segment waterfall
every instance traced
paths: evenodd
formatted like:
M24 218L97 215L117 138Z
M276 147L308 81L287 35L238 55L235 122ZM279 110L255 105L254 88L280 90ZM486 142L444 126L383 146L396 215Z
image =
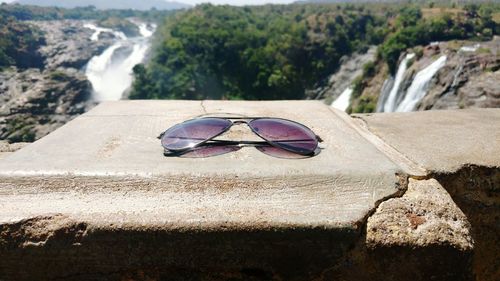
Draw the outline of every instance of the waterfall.
M413 110L417 104L426 94L429 84L429 83L436 73L445 65L447 57L446 56L442 56L433 63L417 73L404 98L402 102L397 107L396 111L401 112L408 112Z
M122 32L116 31L111 30L113 29L98 27L96 25L89 23L88 23L83 26L86 28L94 30L94 33L90 36L91 41L98 41L99 39L99 35L104 32L112 33L114 35L118 38L125 40L127 39L126 35Z
M460 63L459 67L455 73L454 76L451 86L452 89L458 88L457 87L459 83L460 74L461 74L463 70L464 64L461 60Z
M352 88L348 87L348 88L344 90L338 98L333 102L332 102L331 106L337 109L344 111L346 111L350 104L350 100L353 90Z
M390 92L394 84L394 78L391 76L385 80L382 86L378 101L376 111L379 112L383 112L384 110L384 106L388 98Z
M386 97L382 97L385 101L385 102L381 111L384 112L394 112L396 108L397 104L396 104L400 86L406 72L407 68L407 63L416 56L415 55L414 53L411 53L406 55L404 59L401 62L398 68L394 82L394 84L387 98Z
M127 38L123 33L104 28L94 26L86 23L85 27L95 30L91 37L91 40L99 40L99 34L103 32L110 32L120 39L108 48L101 54L92 58L88 63L86 67L86 74L93 87L94 91L93 97L96 101L119 100L122 98L123 94L130 86L133 78L132 73L133 67L143 61L150 46L150 38L155 30L148 29L148 24L142 23L136 23L142 36L133 38Z
M478 50L480 46L480 44L476 44L472 46L462 46L459 50L459 51L464 52L474 52Z
M142 36L147 38L152 36L154 32L154 29L156 29L156 26L154 25L152 25L153 30L148 29L148 27L146 23L137 23L138 27L139 27L139 31Z

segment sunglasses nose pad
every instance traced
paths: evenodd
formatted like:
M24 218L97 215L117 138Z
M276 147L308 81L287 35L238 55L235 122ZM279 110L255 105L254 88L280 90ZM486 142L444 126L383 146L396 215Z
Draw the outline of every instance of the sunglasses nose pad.
M247 124L247 122L246 121L236 120L238 121L233 121L233 124L236 125Z

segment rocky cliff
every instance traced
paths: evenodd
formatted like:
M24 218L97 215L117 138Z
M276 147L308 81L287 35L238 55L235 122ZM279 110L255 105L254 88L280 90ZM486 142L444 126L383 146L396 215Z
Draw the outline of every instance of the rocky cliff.
M367 71L366 64L370 59L369 52L365 55L356 55L344 61L338 72L332 76L327 86L316 90L318 98L324 98L329 105L347 86L354 89L347 112L358 112L409 111L439 109L454 109L475 107L486 108L500 108L500 89L498 82L500 78L500 38L496 37L491 41L484 42L462 41L436 42L426 46L418 46L408 50L400 56L398 73L390 74L386 64L380 60ZM392 107L386 105L391 98L393 103Z
M92 87L83 74L75 70L42 71L35 69L29 69L22 71L7 71L0 74L0 118L0 139L5 139L11 142L23 141L28 142L33 141L49 133L67 122L74 117L83 113L91 107L90 96Z
M417 106L416 110L443 109L468 108L472 107L489 108L500 108L500 38L497 37L494 41L479 43L472 45L468 42L453 42L441 43L428 51L424 53L427 59L439 54L446 54L448 59L446 64L437 74L432 81L427 94ZM411 68L414 72L422 66L421 60L415 64L415 68Z
M330 103L341 95L344 90L352 86L353 83L356 78L362 75L363 71L363 66L368 63L375 61L377 46L372 46L364 53L355 53L350 56L345 56L340 59L341 64L337 72L330 76L325 86L317 88L308 92L307 94L309 98L316 99L325 99L326 103Z
M89 40L95 31L89 28L84 27L84 21L69 20L55 21L35 21L29 22L44 32L46 44L40 48L40 52L45 58L44 69L69 68L74 68L79 69L83 68L92 57L100 53L106 48L112 44L115 37L113 33L105 32L99 36L101 40L95 41Z
M92 41L90 38L94 31L84 27L83 21L64 21L30 22L43 31L46 43L38 48L44 59L41 69L30 68L26 69L9 68L0 73L0 140L4 139L10 142L33 141L44 136L95 105L91 100L92 87L82 70L88 61L94 56L100 53L112 43L114 38L112 33L102 33L100 41Z

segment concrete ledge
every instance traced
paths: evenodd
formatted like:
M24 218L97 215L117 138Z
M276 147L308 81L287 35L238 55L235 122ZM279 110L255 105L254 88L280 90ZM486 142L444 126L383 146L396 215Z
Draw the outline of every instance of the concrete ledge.
M62 279L69 280L176 279L225 280L366 280L427 280L434 278L441 280L468 279L471 275L471 256L474 248L468 220L440 185L430 178L437 171L449 171L468 164L500 165L497 133L493 130L498 111L493 110L440 113L435 115L452 124L452 129L446 131L444 121L434 126L427 112L421 116L428 123L417 121L422 113L363 116L353 119L318 102L304 101L248 102L232 101L122 101L104 103L44 138L0 160L0 280ZM166 158L156 136L173 124L204 114L238 114L250 116L273 116L291 119L307 125L325 140L321 153L313 158L297 160L272 158L252 148L245 148L233 153L205 159ZM469 139L451 141L455 148L439 150L417 136L425 130L435 145L444 146L446 138L466 136L476 131L483 135L479 147ZM232 139L251 139L255 137L245 126L235 126L228 136ZM457 133L461 118L474 123ZM395 262L405 265L407 270L397 270ZM453 271L457 261L461 269ZM494 145L483 148L487 142Z
M396 174L404 174L403 170L319 102L210 102L129 101L103 104L48 136L10 156L0 163L0 199L5 211L0 214L0 222L9 222L57 213L98 224L120 222L169 225L176 228L195 228L202 229L221 226L259 229L273 227L318 227L326 229L345 228L356 229L379 200L395 195L398 191L399 180ZM207 112L214 113L233 112L249 116L277 116L303 122L325 139L323 151L316 157L299 160L278 159L263 154L252 148L245 148L234 153L203 159L169 158L163 156L157 135L174 124ZM233 134L234 139L254 138L250 130L242 126L235 126Z
M416 163L420 165L431 173L455 172L464 166L471 165L490 167L500 167L500 132L499 128L500 120L500 109L468 109L466 110L442 110L408 113L355 115L356 117L362 119L369 130L382 139L389 145Z

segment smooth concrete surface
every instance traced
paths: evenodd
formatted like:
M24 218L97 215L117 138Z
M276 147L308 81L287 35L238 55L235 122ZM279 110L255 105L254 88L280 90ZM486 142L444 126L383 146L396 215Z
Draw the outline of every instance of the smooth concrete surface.
M328 107L319 102L309 101L246 102L234 101L121 101L104 103L44 138L24 148L0 161L0 222L13 222L34 217L57 214L99 225L159 226L169 229L216 229L223 227L234 229L258 229L298 227L332 229L356 229L378 202L399 192L399 179L396 175L406 172L349 125ZM324 139L322 152L315 157L299 160L281 159L268 156L251 147L247 147L235 152L215 157L199 159L164 157L163 150L157 137L162 131L179 122L204 114L218 114L222 113L250 116L263 116L287 118L305 124ZM242 125L233 127L229 136L233 139L255 138L248 128Z
M435 173L455 172L463 166L470 165L489 167L500 167L500 109L468 109L466 110L442 110L419 112L383 114L364 114L355 116L364 121L368 129L402 154L429 171Z

